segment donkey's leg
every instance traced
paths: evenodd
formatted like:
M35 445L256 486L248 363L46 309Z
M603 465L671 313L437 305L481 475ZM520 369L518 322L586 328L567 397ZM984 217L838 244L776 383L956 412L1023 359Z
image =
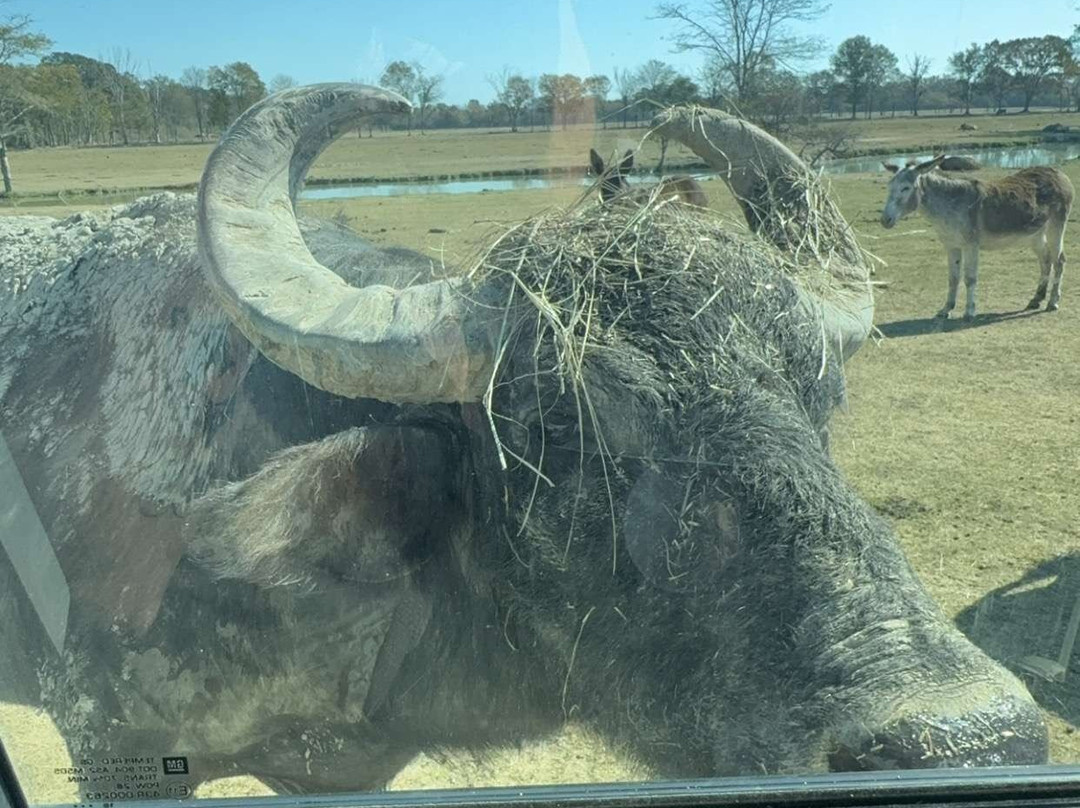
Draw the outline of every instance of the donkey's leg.
M962 260L964 271L964 277L966 289L966 303L964 315L964 320L972 320L975 315L975 299L978 271L978 246L964 248L962 252Z
M1063 249L1064 232L1066 222L1063 220L1051 222L1047 236L1048 248L1047 252L1048 256L1052 256L1055 270L1049 298L1046 308L1049 312L1057 310L1060 302L1062 277L1066 258Z
M961 261L962 253L960 249L949 249L948 254L949 270L948 293L947 300L945 306L938 312L937 317L942 318L948 318L951 312L955 307L958 287L961 269Z
M1035 294L1028 304L1026 308L1030 310L1038 309L1045 298L1055 255L1051 255L1051 247L1045 230L1033 238L1032 245L1040 263L1040 277Z

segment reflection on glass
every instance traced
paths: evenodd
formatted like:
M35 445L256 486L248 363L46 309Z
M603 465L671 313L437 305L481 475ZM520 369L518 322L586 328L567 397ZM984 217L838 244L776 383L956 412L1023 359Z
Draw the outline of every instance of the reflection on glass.
M1069 347L1067 290L1060 315L1020 313L1038 264L1027 251L986 252L977 319L929 319L948 273L947 252L917 216L881 225L880 155L811 166L821 135L746 101L742 119L717 110L730 89L679 96L668 74L664 102L628 116L593 76L575 104L559 100L573 81L550 74L531 86L549 105L513 101L514 74L494 78L506 131L475 132L421 93L425 68L393 61L379 82L298 86L281 75L271 95L241 62L171 84L116 63L106 77L139 94L141 118L101 84L104 123L34 107L28 131L80 147L78 121L119 141L212 135L212 145L77 150L130 164L142 183L186 147L200 188L51 218L38 197L0 218L0 734L32 803L88 803L259 794L1018 765L1080 760L1074 737L1080 604L1071 534L1077 501L1066 480L1078 447L1069 407L1080 378L1047 344ZM29 40L21 56L46 56L41 65L3 66L46 94L62 79L90 92L88 65ZM1073 145L976 152L976 157L1061 163L1069 183ZM847 127L843 89L831 101L801 102L815 126ZM404 186L380 177L476 175L485 160L500 178ZM309 170L321 183L364 176L363 185L301 189Z

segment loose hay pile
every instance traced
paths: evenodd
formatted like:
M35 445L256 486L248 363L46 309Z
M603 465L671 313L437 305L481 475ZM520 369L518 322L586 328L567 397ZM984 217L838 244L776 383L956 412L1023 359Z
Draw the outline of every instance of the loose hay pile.
M587 195L570 208L546 211L508 230L480 256L470 274L478 280L502 276L509 281L508 317L503 330L506 338L519 330L521 319L539 311L536 342L553 341L557 347L560 368L577 377L587 346L607 344L613 330L636 321L634 331L648 330L648 322L680 323L680 334L659 335L674 343L696 335L700 339L714 339L714 319L705 314L720 303L725 311L746 318L755 309L783 309L797 304L789 279L807 291L824 296L847 282L830 254L833 247L804 213L832 206L804 207L814 189L799 199L803 234L798 245L793 244L794 220L781 217L792 205L776 204L762 226L771 233L783 233L782 243L793 249L786 252L728 217L659 197L655 188L653 194L608 205L592 204Z
M659 424L676 419L683 434L705 436L730 419L724 414L736 390L780 388L823 410L837 400L835 380L817 385L833 361L826 351L823 328L800 305L799 287L824 295L841 283L819 261L798 261L732 219L655 196L599 206L584 198L568 209L544 212L507 231L479 258L470 274L480 282L498 281L507 294L497 368L485 401L504 468L514 461L534 471L537 483L550 484L545 473L549 450L532 445L524 455L512 453L506 430L522 426L523 412L543 412L544 428L577 440L584 434L595 436L601 455L629 457L657 446ZM618 424L602 423L600 413L619 412ZM821 387L816 393L801 389L809 384ZM697 459L708 464L704 449Z

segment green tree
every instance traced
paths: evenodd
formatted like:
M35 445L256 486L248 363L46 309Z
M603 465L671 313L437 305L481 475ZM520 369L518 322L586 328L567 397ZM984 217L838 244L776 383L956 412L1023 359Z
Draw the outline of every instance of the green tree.
M594 75L585 78L583 84L584 93L592 102L597 117L602 119L605 130L607 121L604 111L604 106L608 95L611 89L611 81L606 75Z
M984 57L983 50L978 44L972 43L967 49L953 53L948 60L949 72L955 80L960 99L964 103L965 115L970 115L971 104L977 80L982 68Z
M806 77L804 84L804 92L814 114L819 114L826 110L833 112L834 100L836 94L837 84L836 76L829 70L819 70Z
M412 102L416 91L416 74L413 66L406 62L398 60L387 65L382 74L379 81L380 86L395 91L406 99ZM412 111L410 110L406 116L407 132L411 133L412 123Z
M208 71L207 80L210 94L209 117L211 122L222 127L228 126L248 108L266 96L267 92L264 84L256 71L247 62L235 62L222 67L211 66Z
M831 69L841 84L851 108L851 119L856 119L858 105L867 97L873 72L874 46L868 37L861 34L844 40L830 59Z
M107 141L113 130L113 110L111 90L114 80L115 69L111 64L78 54L63 52L53 52L42 57L41 65L70 65L78 71L82 86L79 108L78 138L81 143L90 144Z
M581 78L572 74L556 75L552 74L542 74L538 81L538 91L545 104L551 111L553 122L561 122L562 128L566 128L570 118L574 116L581 107L584 97L584 85Z
M701 97L700 89L697 84L687 77L680 75L669 81L654 88L655 94L653 99L665 105L687 104L699 101Z
M11 194L13 189L6 142L23 124L23 119L33 110L41 106L42 102L28 87L31 73L29 68L14 65L15 60L38 55L48 50L52 43L50 39L44 35L31 30L32 19L24 15L13 15L0 21L0 175L2 179L4 196Z
M1010 40L1001 45L1001 66L1011 77L1013 85L1022 91L1024 101L1023 112L1029 112L1031 103L1047 76L1063 70L1070 55L1069 43L1062 37L1051 35L1039 37L1029 37Z
M999 109L1005 108L1007 95L1013 84L1014 80L1012 75L1008 68L1009 59L1007 46L995 39L983 46L983 56L978 81L991 98L994 108Z
M897 58L885 45L873 45L871 56L869 78L867 89L867 102L866 117L868 118L872 115L874 101L878 92L882 86L895 79L898 75Z
M867 118L871 114L875 95L878 89L895 75L897 62L896 57L884 45L876 45L862 34L843 41L831 58L831 68L841 84L851 106L851 118L855 119L859 102L863 103Z
M38 141L52 145L68 144L77 139L79 111L83 88L79 73L74 66L66 64L57 65L41 63L28 74L28 86L32 95L41 101L39 108L31 114Z

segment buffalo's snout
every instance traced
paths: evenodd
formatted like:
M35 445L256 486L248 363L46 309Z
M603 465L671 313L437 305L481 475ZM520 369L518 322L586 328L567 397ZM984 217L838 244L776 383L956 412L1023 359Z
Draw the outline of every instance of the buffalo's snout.
M1048 730L1040 710L1034 702L1022 695L1000 695L989 703L952 714L947 701L942 701L943 715L927 710L875 727L856 727L829 754L829 767L835 771L846 771L1043 764L1048 761Z

